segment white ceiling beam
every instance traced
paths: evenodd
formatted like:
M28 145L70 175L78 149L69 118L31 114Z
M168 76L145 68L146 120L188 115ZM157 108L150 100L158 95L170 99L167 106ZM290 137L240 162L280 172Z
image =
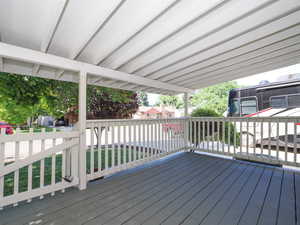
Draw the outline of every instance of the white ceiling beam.
M287 61L290 66L292 62L296 62L293 64L299 63L300 57L300 51L297 51L297 52L283 56L278 57L258 63L254 63L245 67L242 67L238 69L217 74L213 76L208 77L201 79L201 76L197 82L195 81L188 84L186 84L186 86L197 87L201 85L201 84L205 84L210 83L216 81L223 80L223 78L229 77L231 81L232 80L236 79L238 77L236 75L240 74L240 77L245 77L246 75L250 75L254 74L252 72L257 70L258 68L260 72L266 72L270 70L269 68L279 68L281 67L277 67L282 63L286 63Z
M219 32L211 34L207 34L208 36L203 37L195 42L186 46L174 50L170 53L158 59L148 67L138 71L138 74L153 79L157 79L167 74L169 74L181 68L193 65L196 62L205 54L210 53L211 57L217 54L239 47L248 43L252 42L254 38L259 39L299 23L300 13L300 4L291 4L295 1L289 2L289 8L284 7L285 2L279 1L280 5L276 4L276 9L280 12L275 12L267 16L265 21L261 20L262 14L270 13L270 9L274 9L272 6L267 12L264 10L260 10L258 14L246 17L242 20L233 24L228 25L225 30L223 27ZM259 21L254 24L250 21Z
M99 86L112 88L116 89L120 89L130 91L136 91L130 88L125 88L127 87L123 88L119 88L119 85L109 83L103 80L103 81L97 83L97 84L92 81L90 82L89 83L93 85Z
M108 16L98 27L87 40L83 42L83 43L73 54L70 58L71 59L77 59L81 53L88 45L93 39L102 29L108 22L116 13L126 1L127 0L122 0L117 5ZM60 76L62 76L64 72L64 70L60 70ZM70 0L66 0L68 1Z
M138 88L139 86L135 84L131 84L127 83L123 86L121 87L129 87L135 89L133 88Z
M193 92L193 90L170 84L154 80L149 79L134 75L119 71L109 69L94 65L73 60L33 50L15 46L8 44L0 43L0 57L8 58L21 61L26 62L43 65L59 69L74 71L78 71L85 70L89 74L112 79L131 83L161 89L178 92L189 92L187 93Z
M46 79L56 80L54 76L51 74L40 73L38 74L33 74L32 71L25 71L24 73L24 70L20 68L18 69L14 67L10 67L8 64L4 69L3 72L10 73L15 73L19 75L23 75L28 76L38 77ZM113 85L109 85L104 82L103 83L95 84L94 80L88 79L87 83L88 85L92 85L104 87L119 89L118 86ZM70 82L74 83L78 83L78 76L72 76L68 75L61 78L60 77L60 81ZM123 88L123 90L133 91L137 91L132 89L127 88Z
M54 10L53 9L53 14L52 18L54 18L54 20L50 25L47 33L44 39L45 40L42 40L40 51L43 52L47 52L52 40L55 33L63 16L63 15L68 4L69 0L61 0L59 1L58 1L56 6ZM33 69L33 73L36 74L38 74L40 67L40 65L36 64L38 65L34 65Z
M119 84L119 81L114 80L110 80L105 83L109 84L114 85L116 84Z
M203 78L208 77L210 77L219 72L224 73L249 64L257 63L276 57L294 52L300 49L300 39L299 42L288 47L284 48L280 48L264 54L260 54L257 52L253 52L253 54L250 54L251 57L248 57L249 55L243 56L239 56L238 59L233 60L235 61L227 61L224 63L220 63L219 65L198 71L193 72L191 77L187 75L184 75L181 77L172 81L171 83L181 83L182 85L193 82L199 79L199 77Z
M32 70L33 75L34 74L38 74L40 66L39 64L34 64Z
M258 57L252 60L246 61L246 62L230 66L226 68L215 71L210 73L204 74L201 75L196 78L184 81L185 82L182 82L183 87L185 85L195 84L195 82L203 82L203 80L207 79L211 79L222 75L228 72L233 72L238 71L242 68L246 68L253 65L257 65L267 63L272 63L272 62L276 63L281 60L284 60L291 57L297 57L300 53L300 48L298 48L293 51L287 52L279 52L275 54L271 54L266 56L260 57Z
M129 87L125 87L127 83L128 82L122 82L115 80L107 80L106 78L106 80L102 78L102 79L99 80L101 81L97 80L96 79L95 83L109 85L116 88L121 89L122 89L123 85L125 90L126 89L131 88Z
M163 42L166 41L182 31L188 27L192 25L199 20L204 17L216 10L231 0L221 0L218 2L210 8L209 8L203 12L200 13L192 19L176 29L164 37L155 42L148 47L144 49L127 60L117 67L116 69L121 69L125 71L129 68L125 66L140 56L149 51ZM153 21L151 21L151 24L161 16L167 12L167 10ZM115 51L110 54L110 55L105 58L107 58L112 55ZM124 44L117 49L117 50L121 48ZM132 38L125 43L128 43L133 37ZM142 29L141 31L137 33L137 34L141 33ZM171 7L167 9L170 10ZM100 63L104 61L103 59ZM173 7L175 4L171 6ZM150 24L146 26L148 27Z
M152 88L143 88L142 90L149 93L155 93L156 91L156 89Z
M55 72L55 78L57 79L61 79L64 73L64 70L60 69L57 69Z
M99 65L105 61L105 60L111 56L121 48L136 37L138 35L162 16L172 8L178 3L182 0L177 0L173 2L164 9L157 15L148 22L133 34L119 45L115 48L108 54L104 57L101 57L103 58L96 60L98 61L97 65ZM119 67L121 67L120 65Z
M261 54L261 52L271 51L278 48L281 48L292 45L300 40L300 24L291 28L268 36L262 39L256 40L250 43L226 52L224 52L213 57L210 57L207 59L202 60L203 56L197 62L190 66L185 67L177 70L172 73L164 75L160 80L166 82L172 81L179 82L184 75L187 79L193 77L194 72L203 70L219 64L227 62L236 60L236 59L240 60L240 57L244 57L248 55L255 54Z
M72 59L77 59L79 56L83 51L89 44L94 38L102 29L110 20L118 11L126 1L127 0L121 0L116 6L102 23L100 23L98 27L87 40L83 42L83 44L79 47L77 51L73 53L73 55L69 58Z
M57 5L55 9L53 10L53 14L52 18L54 18L53 22L50 25L47 33L41 45L41 51L43 52L47 52L52 41L56 31L61 21L65 11L68 5L69 1L70 0L60 0Z
M171 45L167 42L157 46L148 53L145 54L131 63L132 64L130 72L137 73L146 76L155 71L156 69L152 67L152 65L161 64L160 60L165 60L165 58L168 58L174 54L192 46L196 43L211 36L215 35L222 30L226 29L243 18L249 17L250 15L275 2L274 0L265 0L261 1L254 1L246 7L246 5L238 5L242 8L235 13L225 17L224 20L217 20L213 18L218 17L218 12L222 14L226 13L227 6L217 8L217 10L207 14L207 15L187 29L182 31L177 35L172 38L169 42L173 43ZM209 24L211 20L213 21L211 26L205 26L205 24ZM180 40L183 39L182 43L175 43L176 40ZM230 11L230 2L227 7ZM168 48L164 48L164 44L165 45L170 47ZM157 69L165 65L159 65ZM199 30L199 33L194 31ZM184 39L185 35L188 37ZM202 46L208 46L206 43L205 45ZM204 27L204 30L200 29ZM175 46L172 49L171 46ZM236 2L232 4L237 4ZM218 38L221 40L221 37ZM200 22L205 21L202 23Z
M105 79L101 77L102 78L98 78L94 79L93 83L95 84L100 83L103 81L105 81Z
M121 88L129 88L134 89L139 87L139 86L135 84L130 84L126 83L122 85Z

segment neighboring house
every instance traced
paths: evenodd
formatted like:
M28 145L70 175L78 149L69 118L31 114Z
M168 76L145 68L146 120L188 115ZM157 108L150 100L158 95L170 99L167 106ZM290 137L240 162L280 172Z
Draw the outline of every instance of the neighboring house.
M175 108L160 106L156 107L140 107L136 114L134 115L134 119L155 119L170 118L175 117L175 113L176 109Z

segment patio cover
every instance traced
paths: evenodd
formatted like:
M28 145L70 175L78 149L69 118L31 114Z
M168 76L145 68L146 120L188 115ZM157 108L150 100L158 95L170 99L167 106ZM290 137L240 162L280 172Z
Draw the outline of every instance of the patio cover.
M78 82L78 71L84 69L88 75L87 83L102 86L167 94L187 93L202 87L294 64L300 63L300 0L132 0L0 0L0 71L15 73L68 81Z

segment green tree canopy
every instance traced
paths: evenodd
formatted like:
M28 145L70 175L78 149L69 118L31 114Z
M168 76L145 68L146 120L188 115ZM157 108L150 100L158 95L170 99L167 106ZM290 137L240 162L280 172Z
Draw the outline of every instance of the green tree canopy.
M194 106L202 108L211 109L218 113L222 115L227 109L228 98L228 94L231 89L239 87L237 83L234 81L231 81L223 83L201 89L195 94L192 96L191 100L191 104Z
M183 108L184 102L183 104L183 99L176 95L172 96L165 95L161 95L159 98L159 101L155 104L157 105L161 105L161 104L165 106L172 106L176 108L176 109Z
M139 106L149 106L149 102L147 93L143 92L138 92L138 102Z
M54 80L49 80L41 78L4 73L0 73L0 119L15 124L25 124L28 118L35 118L39 115L50 115L57 118L61 117L72 109L77 114L78 102L78 85L79 84ZM138 101L137 94L133 92L116 89L94 86L89 85L87 89L87 105L88 117L94 119L107 118L128 118L138 110Z

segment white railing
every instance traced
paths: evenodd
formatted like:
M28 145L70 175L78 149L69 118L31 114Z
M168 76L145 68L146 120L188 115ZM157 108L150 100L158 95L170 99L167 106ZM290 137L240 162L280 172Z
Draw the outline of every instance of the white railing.
M274 164L295 166L300 167L300 118L292 117L281 118L277 117L267 118L213 118L204 117L202 118L189 118L189 147L193 149L208 152L231 156L242 159L257 161Z
M78 184L78 157L77 148L79 141L79 132L74 131L62 132L54 130L53 132L45 132L45 129L38 133L33 132L32 128L28 133L23 133L18 129L13 135L6 135L6 130L2 129L0 135L0 208L7 205L13 204L16 206L18 202L26 200L30 202L32 198L37 197L43 198L44 195L50 193L54 195L56 191L63 191L67 188Z
M148 120L93 120L87 121L87 168L88 180L95 179L102 176L142 164L148 161L160 158L168 154L183 150L185 146L184 131L186 127L186 119L150 119Z
M138 120L87 120L86 136L82 135L87 148L79 149L79 140L82 136L79 131L61 131L45 132L44 128L42 132L36 133L31 129L28 133L21 133L19 129L12 135L5 135L5 129L1 129L0 140L0 208L26 200L30 202L32 198L38 197L42 198L47 194L54 195L56 191L63 191L70 186L78 186L79 182L89 181L122 170L128 169L179 151L196 150L230 156L243 159L268 163L295 166L300 167L300 118L214 118L203 117L199 118L160 119ZM78 166L80 162L86 162L86 168Z

